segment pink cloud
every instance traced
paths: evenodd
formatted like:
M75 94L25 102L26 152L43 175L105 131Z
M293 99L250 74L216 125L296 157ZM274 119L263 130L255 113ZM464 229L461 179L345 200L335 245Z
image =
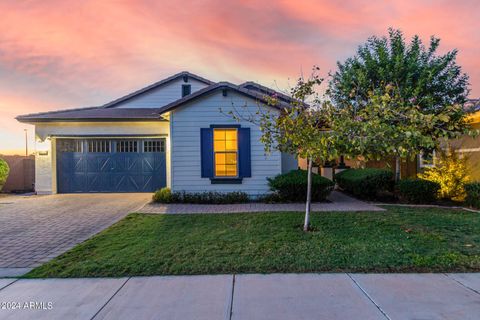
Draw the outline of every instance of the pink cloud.
M371 35L385 35L389 26L402 29L408 37L418 33L426 43L432 33L442 39L441 51L459 49L459 61L471 78L473 96L480 96L480 34L477 30L480 25L475 13L480 9L480 3L476 1L369 1L284 0L275 2L247 0L237 1L208 0L187 2L146 0L86 1L51 0L47 1L19 1L0 1L0 31L0 86L0 114L9 118L9 129L19 126L12 118L13 114L4 112L10 103L14 103L19 113L70 106L74 107L100 104L181 70L189 70L215 80L228 80L236 82L255 80L271 86L277 80L279 88L286 87L289 79L295 79L301 70L308 72L313 64L319 65L325 73L335 68L336 62L354 54L357 46L362 43ZM2 98L1 93L10 95L8 100ZM0 138L7 131L0 129Z

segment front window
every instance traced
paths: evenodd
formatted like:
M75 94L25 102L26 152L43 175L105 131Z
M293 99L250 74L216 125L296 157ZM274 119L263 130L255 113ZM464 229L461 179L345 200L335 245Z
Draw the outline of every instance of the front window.
M228 128L230 129L214 129L214 159L215 177L238 177L238 140L237 138L238 134L237 129Z

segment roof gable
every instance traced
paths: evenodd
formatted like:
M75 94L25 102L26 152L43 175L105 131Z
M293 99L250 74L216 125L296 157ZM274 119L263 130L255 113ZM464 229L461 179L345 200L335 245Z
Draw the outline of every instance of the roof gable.
M171 111L176 108L187 103L195 100L211 93L222 90L232 90L238 93L246 96L265 104L269 104L266 98L266 95L255 90L250 90L240 86L238 86L228 82L218 82L220 83L213 84L205 88L195 92L181 99L175 101L165 106L158 109L158 112L161 114ZM285 102L280 100L278 104L272 107L279 109L289 107L289 104Z
M215 83L214 82L189 72L184 71L154 83L150 85L131 93L107 103L101 107L108 108L112 108L116 107L120 104L137 97L141 96L161 87L166 85L174 81L182 78L186 80L190 78L194 79L207 85L211 85Z

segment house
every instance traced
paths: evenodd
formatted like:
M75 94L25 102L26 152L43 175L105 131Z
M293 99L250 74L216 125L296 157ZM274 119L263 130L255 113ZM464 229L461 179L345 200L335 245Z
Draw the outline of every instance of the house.
M142 192L151 192L163 187L168 187L175 191L195 192L208 191L228 192L233 191L243 191L254 197L268 192L267 178L298 168L295 156L275 151L265 154L263 145L260 141L261 132L258 126L248 121L236 121L228 115L228 111L254 113L260 108L276 113L288 104L290 97L278 93L279 103L276 107L267 106L265 95L275 91L252 82L237 85L226 82L216 83L188 72L182 72L101 106L24 115L16 117L18 121L35 125L36 148L35 157L36 163L35 188L38 193Z

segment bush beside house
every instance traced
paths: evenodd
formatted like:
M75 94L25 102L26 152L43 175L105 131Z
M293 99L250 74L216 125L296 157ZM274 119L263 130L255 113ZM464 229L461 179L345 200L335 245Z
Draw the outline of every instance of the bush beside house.
M10 169L6 161L0 158L0 191L1 191L7 180L10 170Z
M467 205L475 208L479 208L480 210L480 182L476 182L472 183L469 183L465 185L466 196L465 203Z
M246 203L252 200L246 192L200 192L196 193L178 192L173 192L168 188L163 188L154 192L153 199L154 202L169 204L168 203L217 204L225 204ZM288 173L279 175L273 178L269 178L268 183L273 193L259 197L258 201L265 202L298 202L305 201L307 188L307 172L304 170L293 170ZM318 202L325 201L328 196L334 188L334 183L330 180L314 173L312 176L312 201Z
M434 203L437 199L440 186L438 183L431 181L420 179L405 179L398 182L398 190L402 199L410 203L423 204Z
M389 170L372 168L366 168L362 169L348 169L338 173L335 176L335 180L340 188L362 199L375 199L379 193L392 190L393 186L393 172Z
M419 178L435 182L440 185L439 195L440 199L443 199L457 201L464 201L466 195L464 185L469 182L470 178L469 176L465 158L460 158L457 152L450 150L444 151L440 150L436 153L440 154L435 161L435 166L426 168L423 173L417 175Z
M307 171L303 170L293 170L285 174L278 175L273 178L269 178L268 181L270 188L277 197L279 201L294 202L299 202L306 201L307 179ZM317 174L312 174L312 196L311 200L316 202L325 201L328 196L334 188L334 183L330 180Z
M203 204L226 204L245 203L250 201L247 193L243 192L198 192L194 193L180 192L173 192L168 188L163 188L156 191L153 196L153 201L160 203L180 203Z

